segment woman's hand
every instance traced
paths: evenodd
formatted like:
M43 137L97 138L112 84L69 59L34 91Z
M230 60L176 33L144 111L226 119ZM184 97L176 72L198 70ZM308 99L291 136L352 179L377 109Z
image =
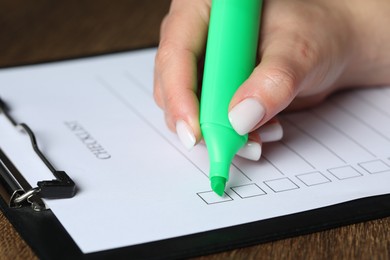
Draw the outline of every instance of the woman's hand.
M331 93L340 88L384 84L390 84L390 2L386 0L367 1L361 0L272 0L264 2L258 55L259 63L249 78L240 87L232 99L229 108L229 119L235 130L241 134L249 133L250 142L238 155L257 161L261 153L261 143L265 141L274 141L281 138L282 130L278 122L272 119L285 108L300 109L317 104L323 100ZM189 149L202 139L199 123L199 76L203 70L202 65L205 49L211 0L173 0L169 14L165 18L161 27L161 40L156 57L154 91L155 102L164 110L167 124L172 131L176 131L185 146Z

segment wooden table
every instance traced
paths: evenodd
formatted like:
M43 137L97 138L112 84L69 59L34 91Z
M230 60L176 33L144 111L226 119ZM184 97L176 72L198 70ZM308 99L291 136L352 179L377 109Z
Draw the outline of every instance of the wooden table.
M170 0L134 0L102 1L98 0L90 1L69 0L65 1L51 1L47 0L33 1L10 1L0 0L0 67L97 54L156 45L158 44L159 25L164 15L168 10ZM390 259L390 218L377 220L269 243L198 258L203 260L210 259ZM0 212L0 259L32 259L36 258L33 252L19 236L4 216Z

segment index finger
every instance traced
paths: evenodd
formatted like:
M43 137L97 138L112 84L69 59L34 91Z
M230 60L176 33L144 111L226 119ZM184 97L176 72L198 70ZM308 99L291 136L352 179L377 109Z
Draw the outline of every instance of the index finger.
M166 120L169 128L174 131L176 122L180 120L184 120L192 130L198 142L201 136L199 124L199 104L197 94L197 70L198 62L204 54L205 43L207 34L210 5L210 1L177 0L172 2L170 11L162 23L160 43L157 53L155 63L155 72L154 91L156 101L165 112Z

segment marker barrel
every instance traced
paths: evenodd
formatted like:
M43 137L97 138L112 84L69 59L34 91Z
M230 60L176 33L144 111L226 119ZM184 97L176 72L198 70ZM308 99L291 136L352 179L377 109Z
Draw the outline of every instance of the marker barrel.
M210 178L217 176L228 179L229 175L229 170L232 159L237 152L247 141L247 135L242 136L236 133L229 122L228 115L228 109L230 101L240 85L247 79L252 72L255 66L262 4L262 0L212 0L209 29L206 51L205 64L200 105L200 121L202 133L207 146L210 160ZM217 168L221 170L213 170Z

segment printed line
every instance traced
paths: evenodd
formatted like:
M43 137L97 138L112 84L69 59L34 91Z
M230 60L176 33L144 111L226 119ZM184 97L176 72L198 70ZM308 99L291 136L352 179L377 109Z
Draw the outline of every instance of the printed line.
M99 77L96 77L97 81L112 95L116 98L130 110L145 123L157 134L176 150L179 153L185 158L196 168L206 177L208 178L208 175L201 169L190 159L182 152L172 143L151 123L135 108L124 98L107 82L103 79Z
M260 157L263 159L273 166L280 174L284 176L286 174L284 173L273 163L267 158L265 157L267 156L263 155Z
M358 99L370 106L374 109L376 110L385 116L390 119L390 115L389 112L378 106L374 103L369 100L367 100L364 96L359 93L355 94L357 95L351 96Z
M297 151L291 147L282 140L278 141L281 143L288 149L292 152L294 153L310 166L311 168L315 169L315 167L305 158Z
M328 120L320 115L312 109L308 110L312 113L312 115L316 117L321 120L330 127L332 128L357 145L371 155L376 158L377 156L366 147L364 146L356 140L343 131Z
M241 170L236 164L232 163L233 166L245 177L250 181L252 181L252 179L244 173L245 172Z
M335 102L335 98L332 98L328 100L335 106L357 120L358 121L370 129L377 134L383 138L387 141L390 142L390 138L385 135L384 134L380 132L369 124L356 115L354 114L350 111L341 106L336 100Z
M148 88L137 79L128 71L125 70L123 74L126 79L130 81L142 91L146 94L147 94L148 97L152 97L153 93L147 89Z
M346 163L346 161L341 157L338 154L325 144L312 135L311 134L300 127L291 120L284 116L283 115L283 119L291 124L303 133L307 135L307 136L311 138L319 144L321 145L331 153L338 158L343 162Z

